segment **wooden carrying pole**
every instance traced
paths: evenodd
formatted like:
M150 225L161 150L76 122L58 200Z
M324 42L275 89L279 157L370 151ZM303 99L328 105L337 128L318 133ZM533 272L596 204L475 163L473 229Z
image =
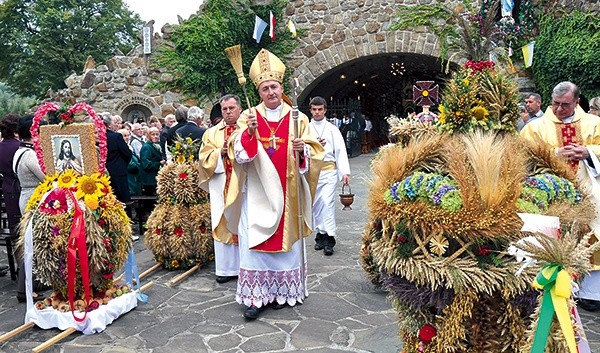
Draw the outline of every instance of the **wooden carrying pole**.
M194 272L198 270L201 266L201 264L199 263L189 269L185 272L177 277L171 280L168 284L168 286L172 286L178 283L189 276L190 275Z
M163 265L160 263L156 263L156 264L149 268L139 275L139 279L141 280L147 276L161 267ZM122 274L113 281L117 282L119 281L123 278L124 274Z
M60 333L52 338L41 344L32 349L32 352L37 353L42 351L50 347L56 343L59 342L71 334L76 331L76 329L70 327Z
M300 270L301 282L303 286L304 293L306 293L305 259L305 241L303 233L304 227L303 207L304 205L302 197L300 166L300 152L295 150L294 157L295 155L296 175L296 185L298 205L298 229L299 239L301 243L300 260ZM299 112L297 104L297 90L299 86L298 78L292 78L292 115L294 126L294 139L299 138Z
M225 49L226 54L236 73L238 79L238 83L241 85L246 101L249 111L252 107L250 104L249 98L246 89L246 79L244 75L242 61L241 47L239 44L234 46L226 48Z
M16 328L0 336L0 343L1 343L9 339L26 330L35 326L34 322L29 322Z

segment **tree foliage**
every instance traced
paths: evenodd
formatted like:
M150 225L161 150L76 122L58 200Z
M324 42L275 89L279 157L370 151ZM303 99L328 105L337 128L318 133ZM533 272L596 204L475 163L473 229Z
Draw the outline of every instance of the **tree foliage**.
M194 98L207 98L212 101L223 94L230 93L242 94L241 87L238 83L236 74L224 51L227 47L240 44L242 48L243 66L246 78L252 61L262 47L283 59L296 49L297 42L286 28L282 13L289 2L285 0L273 0L269 5L253 5L249 0L206 0L203 12L178 26L172 37L173 46L164 48L151 63L162 68L175 75L174 81L160 84L166 88L175 88ZM277 41L272 41L268 36L268 27L259 44L252 37L256 15L268 21L270 10L276 17L278 22L275 32ZM248 80L247 89L253 103L258 101L250 80Z
M0 4L0 31L2 38L0 45L0 78L19 94L26 95L40 95L50 88L57 89L64 87L64 79L73 72L79 72L90 54L98 63L107 60L116 48L126 53L136 44L136 35L141 28L141 21L138 15L131 12L121 0L90 0L86 1L66 0L6 0Z
M600 53L600 27L595 14L578 11L570 13L547 14L540 20L540 33L536 40L533 64L532 68L537 89L545 100L550 98L553 87L560 82L568 80L576 84L587 98L595 97L600 95L600 70L598 70L598 53Z
M20 96L13 92L4 84L0 82L0 119L1 119L8 114L11 113L22 115L34 105L36 101L34 97L26 97Z

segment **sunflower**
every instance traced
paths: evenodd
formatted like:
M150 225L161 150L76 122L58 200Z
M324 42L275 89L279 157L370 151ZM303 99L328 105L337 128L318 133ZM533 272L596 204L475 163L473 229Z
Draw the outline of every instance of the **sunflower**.
M112 193L112 188L110 183L110 179L108 175L104 174L100 175L100 180L103 185L102 192L106 195Z
M74 186L76 182L78 175L75 171L74 169L66 169L64 172L60 173L57 177L58 186L64 189L68 189Z
M96 200L100 197L104 195L103 191L104 185L101 180L98 173L95 173L89 176L85 175L78 178L76 197L79 199L83 199L85 200L89 198L95 198Z
M484 107L480 105L477 105L470 110L470 113L479 121L486 121L489 114L488 110Z
M186 161L186 157L182 154L181 154L177 156L176 161L178 163L185 163Z

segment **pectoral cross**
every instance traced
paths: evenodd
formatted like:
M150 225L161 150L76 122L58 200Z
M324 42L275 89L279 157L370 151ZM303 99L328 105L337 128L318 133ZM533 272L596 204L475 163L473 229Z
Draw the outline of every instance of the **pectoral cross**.
M281 138L278 137L274 135L270 135L272 136L268 139L271 141L271 147L275 149L276 149L276 145L277 141L281 139Z

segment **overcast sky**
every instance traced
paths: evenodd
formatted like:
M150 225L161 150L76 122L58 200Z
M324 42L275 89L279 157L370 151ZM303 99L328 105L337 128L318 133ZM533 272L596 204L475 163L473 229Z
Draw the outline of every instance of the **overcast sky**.
M143 21L147 22L153 19L155 20L154 31L159 32L162 27L165 23L178 24L177 15L180 15L184 19L188 19L191 15L196 13L203 0L124 0L130 10L139 14Z

